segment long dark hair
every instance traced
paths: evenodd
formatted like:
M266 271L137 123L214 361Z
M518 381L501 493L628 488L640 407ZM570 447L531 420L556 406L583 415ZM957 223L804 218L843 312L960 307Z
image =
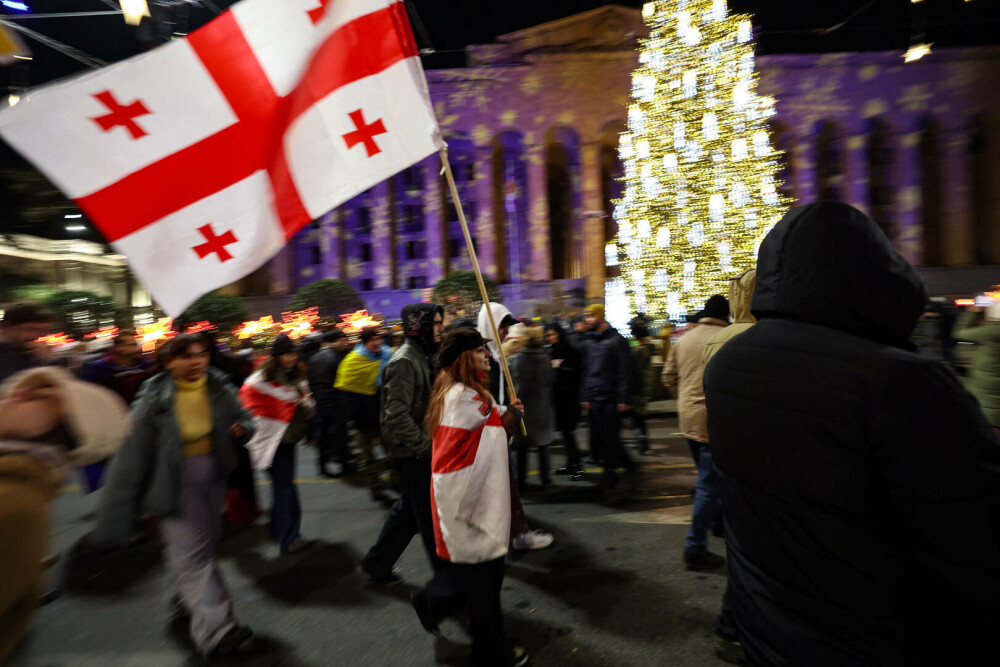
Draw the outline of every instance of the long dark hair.
M475 350L467 350L460 355L456 361L449 366L439 370L432 390L425 422L429 436L433 439L442 419L445 396L450 389L457 384L461 384L475 391L487 405L493 405L493 400L484 383L484 373L476 367Z
M297 362L296 365L288 369L282 368L277 357L273 355L267 358L262 365L261 369L264 379L269 382L276 382L284 384L298 385L302 381L306 379L306 375L303 373L301 361Z

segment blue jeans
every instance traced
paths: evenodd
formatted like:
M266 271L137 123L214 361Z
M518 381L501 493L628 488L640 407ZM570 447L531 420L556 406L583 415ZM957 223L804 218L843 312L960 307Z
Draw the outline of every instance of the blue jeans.
M272 490L271 537L283 550L300 538L301 510L297 489L294 484L295 464L295 444L282 443L276 451L269 471L272 481Z
M707 533L720 515L721 503L711 452L708 444L688 439L690 450L698 471L698 477L695 488L691 527L685 542L685 551L694 554L704 554L707 550Z

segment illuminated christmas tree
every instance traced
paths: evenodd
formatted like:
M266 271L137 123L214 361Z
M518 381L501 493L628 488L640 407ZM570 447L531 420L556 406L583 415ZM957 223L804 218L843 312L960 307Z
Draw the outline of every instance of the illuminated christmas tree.
M608 281L606 295L608 319L619 328L637 311L675 320L700 309L710 295L728 292L728 279L755 265L759 242L789 206L779 191L779 152L771 147L767 122L774 113L774 98L758 95L750 16L730 14L725 0L655 0L644 5L643 16L651 34L640 43L639 67L633 73L627 132L620 137L620 155L625 167L625 193L614 209L619 235L606 248L606 265L620 267L620 276Z

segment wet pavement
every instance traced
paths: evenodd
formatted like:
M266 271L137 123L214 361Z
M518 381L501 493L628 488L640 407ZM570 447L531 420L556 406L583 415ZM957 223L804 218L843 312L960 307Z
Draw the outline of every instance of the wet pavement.
M528 647L536 665L588 667L602 665L722 665L713 655L714 622L725 584L725 572L686 572L682 558L695 474L685 441L676 435L676 420L664 416L650 421L653 454L637 458L642 469L613 492L602 491L600 470L593 469L581 483L556 476L554 485L542 491L537 474L530 477L524 502L531 526L553 532L556 542L548 549L509 555L503 596L507 633ZM220 551L221 571L232 593L239 621L252 627L261 639L259 657L216 664L299 667L332 665L383 666L466 665L470 641L462 619L447 619L438 638L424 633L409 604L409 591L426 581L431 573L418 538L398 563L404 583L390 588L376 588L355 572L357 562L376 538L387 512L351 481L316 478L315 450L300 446L299 463L304 537L317 541L313 549L284 557L268 539L266 522L226 536ZM183 627L169 622L163 570L155 539L94 562L74 546L91 527L98 494L88 496L71 486L55 504L53 550L63 556L51 575L60 584L61 596L38 612L30 638L8 663L11 667L171 667L201 664L187 641ZM257 489L263 507L269 505L269 486L262 484ZM710 549L724 555L723 541L710 537ZM554 447L553 466L563 463L559 447Z

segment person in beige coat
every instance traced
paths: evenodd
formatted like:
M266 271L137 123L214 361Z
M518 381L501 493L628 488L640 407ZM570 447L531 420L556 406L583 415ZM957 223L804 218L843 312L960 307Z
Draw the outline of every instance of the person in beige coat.
M118 449L129 430L128 411L123 401L109 389L76 380L67 370L54 367L41 367L16 373L0 386L0 564L0 664L20 643L29 629L43 581L43 558L46 553L50 529L48 505L57 497L68 474L74 468L105 459Z
M682 435L686 438L698 471L692 514L692 524L685 542L684 559L688 569L697 570L719 568L725 563L723 558L707 550L707 533L720 515L721 505L711 458L702 378L704 369L702 358L705 345L724 327L728 326L730 309L728 301L719 294L709 299L697 322L697 326L691 329L672 346L662 373L663 384L676 397Z
M729 340L751 328L757 321L751 312L751 303L756 281L756 269L750 269L731 280L729 290L729 302L733 320L731 325L715 332L713 336L706 342L702 355L703 365L707 367L710 360Z

